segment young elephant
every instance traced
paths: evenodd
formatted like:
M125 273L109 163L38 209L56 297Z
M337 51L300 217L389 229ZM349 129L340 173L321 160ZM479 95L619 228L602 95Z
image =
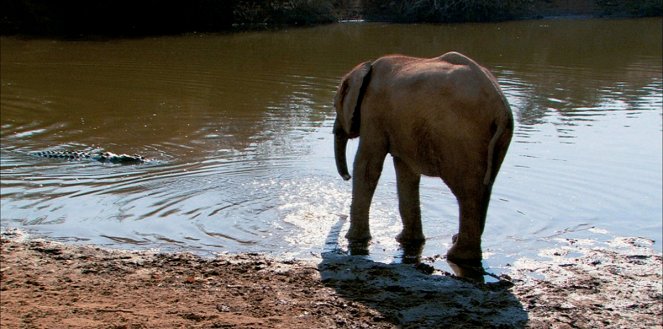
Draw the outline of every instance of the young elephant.
M471 59L457 52L449 52L439 57L427 59L393 55L382 57L373 62L359 64L343 78L334 99L337 116L334 127L336 164L339 174L346 180L350 180L346 160L346 147L348 139L360 137L358 149L355 159L349 231L346 236L350 241L366 241L371 238L369 228L369 208L387 153L392 155L396 172L400 214L403 222L403 230L397 238L403 243L423 242L419 194L420 175L441 177L456 197L460 209L459 231L447 256L450 261L465 263L481 261L481 239L493 183L509 146L513 130L513 117L507 101L492 74Z

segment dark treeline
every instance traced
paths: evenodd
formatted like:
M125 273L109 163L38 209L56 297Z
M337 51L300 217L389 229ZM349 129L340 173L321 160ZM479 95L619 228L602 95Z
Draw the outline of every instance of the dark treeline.
M600 9L602 15L610 16L614 15L619 16L631 16L636 17L655 16L659 16L663 15L663 0L595 0L596 4Z
M176 1L142 0L1 0L0 27L3 34L25 34L74 36L85 35L141 35L220 31L236 29L246 29L270 26L288 26L322 24L336 21L342 0L184 0Z
M627 1L609 0L496 0L492 1L478 0L274 0L183 0L176 1L137 0L0 0L0 30L1 34L53 35L74 37L94 35L111 36L121 36L208 32L288 26L323 24L345 19L363 18L370 21L401 22L475 22L503 20L541 16L579 14L595 16L611 15L624 16L659 16L663 14L663 0L631 0Z
M663 14L663 0L494 0L490 1L480 0L406 0L394 1L372 0L362 0L363 17L370 20L411 23L416 22L442 23L447 22L475 22L498 21L523 18L538 18L546 16L564 16L573 15L603 17L608 16L638 17L649 16L659 16Z
M418 22L479 22L505 20L525 16L529 10L529 6L534 1L528 0L508 0L494 1L472 0L413 0L397 1L363 0L363 12L365 17L370 20L401 22L407 23Z

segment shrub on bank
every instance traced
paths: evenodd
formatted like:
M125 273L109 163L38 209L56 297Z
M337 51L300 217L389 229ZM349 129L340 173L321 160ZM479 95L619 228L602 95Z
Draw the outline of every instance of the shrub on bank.
M294 25L309 25L334 22L338 19L335 14L334 5L335 1L331 0L238 0L233 9L233 24L236 26L244 26L253 27L267 25L271 26Z
M641 0L637 1L609 0L595 0L598 7L602 10L604 15L633 16L639 17L648 16L659 16L663 15L663 0Z
M363 10L365 18L369 20L401 22L407 23L416 22L479 22L505 20L517 17L525 11L533 0L501 0L495 1L473 0L393 0L389 1L377 0L363 0Z

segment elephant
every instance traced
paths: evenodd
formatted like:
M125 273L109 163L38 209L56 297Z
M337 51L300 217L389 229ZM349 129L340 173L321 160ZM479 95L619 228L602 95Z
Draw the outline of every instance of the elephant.
M419 188L421 175L441 178L455 196L459 206L459 223L458 230L447 253L447 260L461 264L480 264L482 258L481 241L493 184L508 149L514 129L513 116L509 105L495 77L486 69L459 52L449 52L434 58L420 58L401 55L388 55L359 64L343 77L334 97L336 116L333 128L335 161L338 173L345 180L352 180L352 196L350 214L350 227L346 237L350 242L368 242L371 238L369 227L369 209L387 154L392 156L396 174L399 211L403 228L397 239L401 244L422 243L426 240L422 231ZM346 153L348 140L360 137L353 167L353 178L348 171Z

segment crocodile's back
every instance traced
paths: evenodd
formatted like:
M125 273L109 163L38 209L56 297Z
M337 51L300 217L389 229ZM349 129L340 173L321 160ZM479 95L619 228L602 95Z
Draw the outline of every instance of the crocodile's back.
M74 160L83 159L87 159L91 158L91 154L89 152L69 151L42 151L38 152L33 152L29 154L40 157L49 158L57 158Z
M47 158L56 158L70 160L84 160L86 159L98 161L103 163L126 164L139 164L148 161L147 159L140 155L117 154L109 152L93 152L95 153L76 151L41 151L32 153L30 155Z

